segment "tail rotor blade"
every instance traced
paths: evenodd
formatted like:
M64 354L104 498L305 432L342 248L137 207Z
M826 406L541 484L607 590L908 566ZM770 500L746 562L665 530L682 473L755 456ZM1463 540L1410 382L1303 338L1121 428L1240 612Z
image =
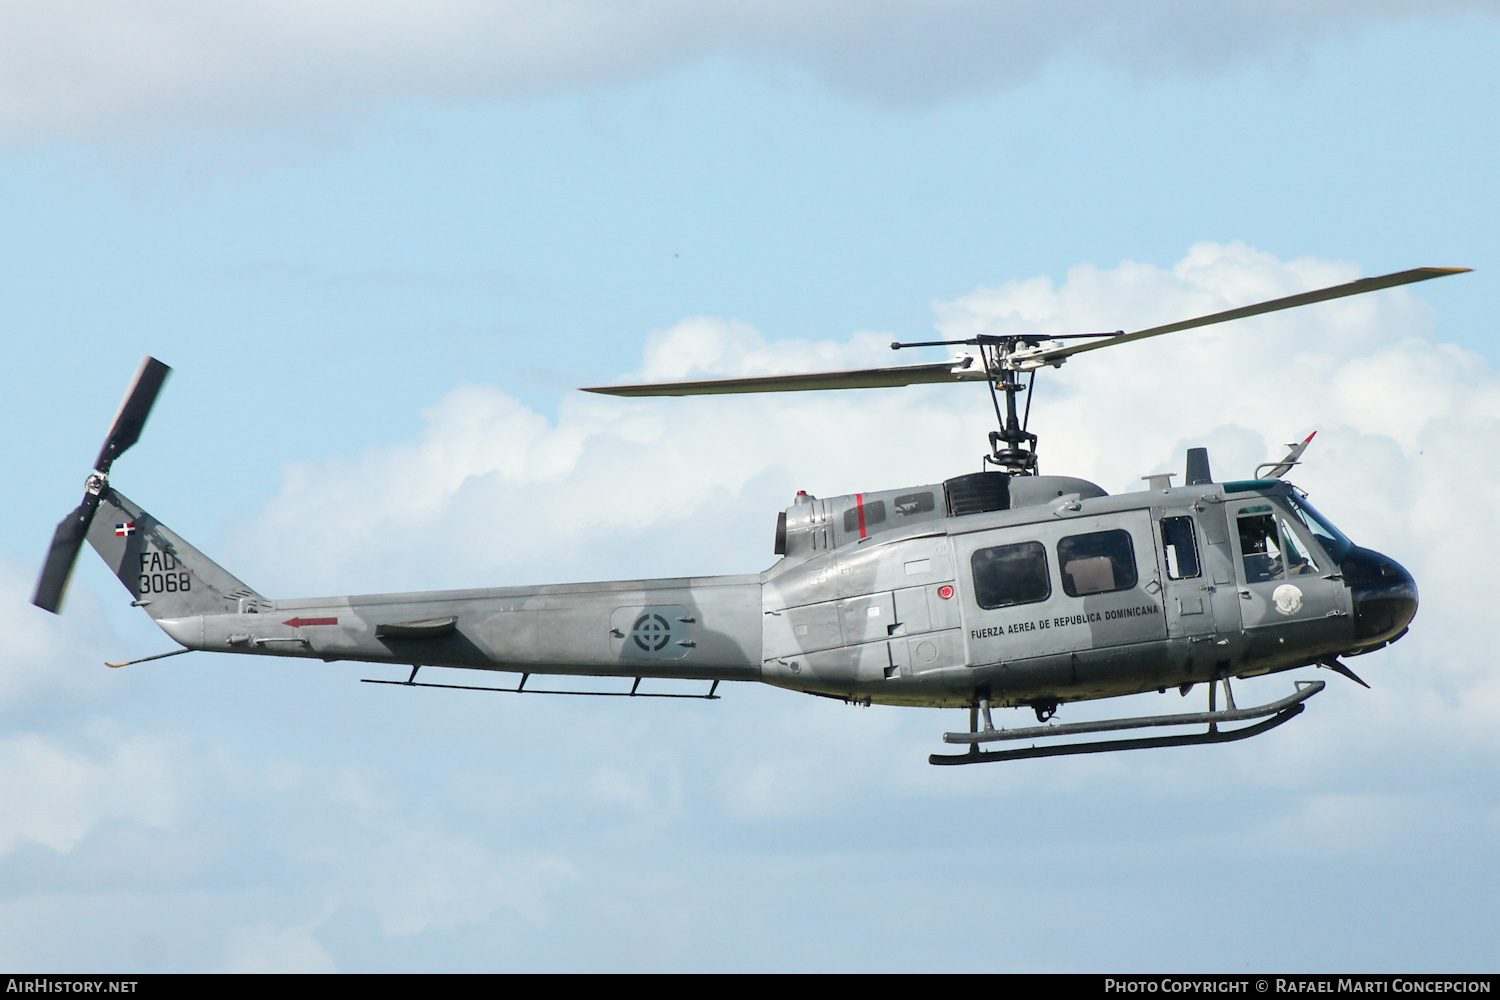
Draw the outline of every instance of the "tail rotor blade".
M33 604L50 612L57 613L70 575L101 499L99 494L88 493L81 504L58 524L33 599Z
M114 459L135 444L139 438L147 418L171 368L150 356L144 359L133 383L123 400L95 465L96 471L107 472Z
M82 503L58 524L33 596L33 604L53 613L58 612L71 573L107 486L107 473L114 460L138 441L153 405L171 368L148 355L143 361L117 412L95 465L95 474L90 476Z

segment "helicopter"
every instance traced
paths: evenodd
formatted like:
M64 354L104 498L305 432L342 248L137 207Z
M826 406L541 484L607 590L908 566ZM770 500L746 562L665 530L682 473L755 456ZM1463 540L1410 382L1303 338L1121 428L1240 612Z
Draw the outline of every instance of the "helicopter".
M1416 582L1396 561L1349 539L1284 478L1301 460L1312 434L1245 480L1215 481L1206 448L1189 449L1181 486L1173 473L1148 476L1145 490L1113 495L1086 479L1040 474L1030 406L1037 373L1086 353L1153 337L1465 272L1467 268L1419 268L1340 284L1134 332L980 335L963 340L892 343L891 348L969 347L950 361L842 371L591 387L584 391L627 397L851 389L946 383L986 382L997 420L979 471L901 489L818 498L801 491L776 518L773 565L763 573L294 599L267 598L220 566L109 484L110 467L137 442L171 368L147 356L120 406L77 508L57 525L32 602L56 614L83 543L87 539L142 609L182 648L112 667L200 651L410 666L406 678L362 678L366 683L500 693L716 700L725 681L756 682L855 704L968 709L968 728L942 737L963 752L931 754L931 764L948 765L1234 741L1259 735L1298 716L1326 682L1298 679L1291 694L1264 705L1237 707L1230 681L1318 665L1365 685L1342 659L1374 652L1405 636L1419 607ZM1052 721L1063 704L1177 689L1185 696L1198 684L1207 687L1207 711L1065 723ZM519 674L514 686L417 680L423 666ZM551 674L632 681L629 690L575 690L531 684ZM1056 742L1058 738L1187 726L1207 728L1167 735ZM706 693L642 691L648 678L708 682ZM996 727L995 708L1031 708L1038 725Z

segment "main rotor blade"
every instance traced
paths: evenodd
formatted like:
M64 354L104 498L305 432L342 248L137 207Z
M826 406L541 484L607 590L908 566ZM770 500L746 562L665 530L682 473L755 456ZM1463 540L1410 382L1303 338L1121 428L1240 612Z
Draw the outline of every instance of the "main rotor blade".
M1339 298L1470 271L1470 268L1445 268L1425 267L1369 278L1280 298L1079 345L1068 346L1027 355L1025 359L1028 365L1046 364L1100 348L1148 338L1192 328L1205 326Z
M961 362L948 361L942 363L814 373L594 387L584 387L583 391L626 397L671 396L890 387L918 384L983 380L987 377L981 366L960 367Z
M100 494L88 493L81 504L58 524L33 597L33 604L53 613L57 613L70 575L101 499Z
M107 472L113 460L137 442L157 396L171 368L148 355L143 361L130 388L122 401L108 436L95 464L95 470Z

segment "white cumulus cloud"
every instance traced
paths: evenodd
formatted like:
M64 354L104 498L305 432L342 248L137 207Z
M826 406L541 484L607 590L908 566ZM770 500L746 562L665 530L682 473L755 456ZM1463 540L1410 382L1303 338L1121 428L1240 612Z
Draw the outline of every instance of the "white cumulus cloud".
M73 751L40 734L22 734L0 738L0 856L29 841L62 853L70 851L104 820L123 820L156 827L167 825L175 816L176 802L169 741L154 736L129 737L98 756Z
M111 673L102 667L107 656L118 656L121 646L108 641L114 638L101 616L97 597L81 586L72 586L65 598L66 619L38 609L30 603L39 567L0 559L0 712L37 705L46 696L64 692L74 696L107 691ZM96 558L87 548L79 554L81 559Z
M330 973L338 971L333 959L313 935L314 926L299 926L280 927L270 922L259 922L253 925L237 927L232 930L227 943L225 964L222 971L230 973Z

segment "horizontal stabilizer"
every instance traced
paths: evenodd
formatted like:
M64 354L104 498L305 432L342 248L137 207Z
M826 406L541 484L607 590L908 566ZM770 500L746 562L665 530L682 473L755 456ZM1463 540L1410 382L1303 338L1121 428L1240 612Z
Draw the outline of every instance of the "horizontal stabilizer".
M376 627L376 637L382 639L409 639L440 638L456 631L457 616L446 616L432 619L379 624Z

